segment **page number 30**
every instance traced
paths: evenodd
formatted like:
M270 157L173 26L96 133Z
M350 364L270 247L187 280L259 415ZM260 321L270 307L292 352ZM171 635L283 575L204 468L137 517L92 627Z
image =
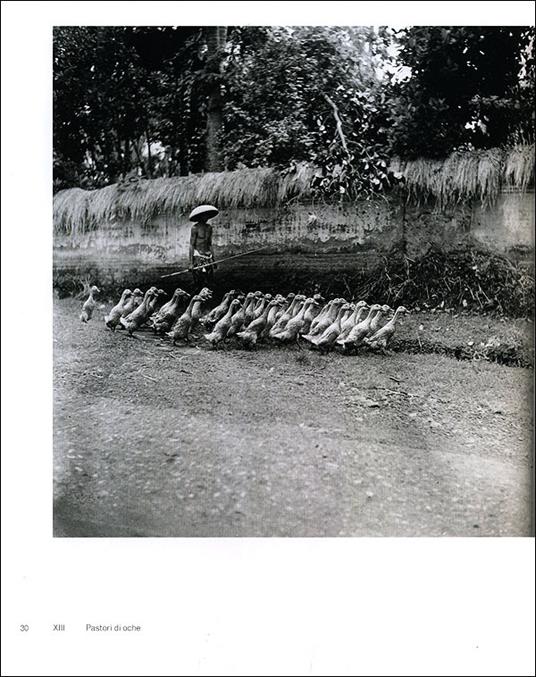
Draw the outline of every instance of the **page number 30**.
M29 631L29 625L25 624L21 624L19 627L19 629L21 632L25 632Z

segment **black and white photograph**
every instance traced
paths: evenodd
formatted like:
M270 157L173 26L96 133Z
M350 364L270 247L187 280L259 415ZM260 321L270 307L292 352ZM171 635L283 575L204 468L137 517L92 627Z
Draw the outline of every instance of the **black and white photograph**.
M2 645L2 675L348 675L534 675L534 573L535 39L534 2L255 1L75 2L8 0L2 2Z
M531 387L533 362L534 78L534 28L526 26L410 26L396 30L386 26L58 26L53 37L54 419L54 535L59 537L490 536L527 536L531 529Z

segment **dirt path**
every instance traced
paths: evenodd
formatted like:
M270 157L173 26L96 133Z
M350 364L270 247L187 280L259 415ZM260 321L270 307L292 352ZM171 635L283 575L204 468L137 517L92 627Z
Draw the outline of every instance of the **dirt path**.
M369 355L352 358L262 347L253 353L233 349L212 351L191 347L174 349L166 342L143 333L137 341L105 330L100 311L89 325L78 323L75 302L55 300L55 535L60 536L440 536L514 536L530 534L530 492L531 370L480 362L463 362L436 355Z

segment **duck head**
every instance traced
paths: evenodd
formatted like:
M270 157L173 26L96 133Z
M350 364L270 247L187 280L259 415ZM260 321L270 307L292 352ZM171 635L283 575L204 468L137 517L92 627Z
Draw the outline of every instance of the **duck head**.
M100 290L97 286L93 285L92 285L90 289L90 292L93 293L99 293L100 291Z
M313 299L317 302L317 306L318 305L325 303L325 299L322 295L317 293L318 294L314 294Z
M186 292L182 289L180 288L176 288L173 294L173 300L177 300L180 297L184 297L189 298L190 294Z
M241 301L238 299L233 299L229 307L232 311L237 310L240 305L241 305Z

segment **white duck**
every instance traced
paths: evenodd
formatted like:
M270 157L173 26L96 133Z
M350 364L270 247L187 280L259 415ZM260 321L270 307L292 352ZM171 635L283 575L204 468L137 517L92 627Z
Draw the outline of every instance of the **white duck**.
M353 328L355 326L360 322L369 305L364 301L360 301L355 304L354 310L341 324L341 331L337 341L345 339Z
M396 310L390 321L386 323L383 327L379 329L372 335L364 339L364 343L373 348L381 348L382 350L386 349L395 332L396 324L400 314L410 312L403 306L399 306Z
M374 316L381 307L379 304L373 304L369 309L369 311L365 319L358 324L351 330L346 339L336 341L337 344L342 346L345 350L347 350L355 348L362 344L364 338L368 335L370 328L370 324Z
M273 338L285 329L288 322L298 314L306 298L304 295L298 294L292 300L290 305L286 311L279 317L269 333L269 337Z
M132 291L128 288L123 291L120 299L118 303L112 308L107 316L105 316L104 321L107 327L114 331L119 322L123 312L126 305L130 300L132 296Z
M326 352L332 347L340 334L341 328L341 324L347 315L348 311L352 311L351 305L345 303L340 308L336 318L324 331L320 336L316 336L309 339L310 343L318 348L320 352Z
M237 294L236 290L231 290L224 294L222 301L205 316L203 323L208 326L215 323L224 316L227 311L230 304Z
M87 323L91 318L94 310L97 304L94 298L94 294L101 292L97 286L94 285L89 288L89 297L82 306L82 310L80 315L80 319L83 323Z

